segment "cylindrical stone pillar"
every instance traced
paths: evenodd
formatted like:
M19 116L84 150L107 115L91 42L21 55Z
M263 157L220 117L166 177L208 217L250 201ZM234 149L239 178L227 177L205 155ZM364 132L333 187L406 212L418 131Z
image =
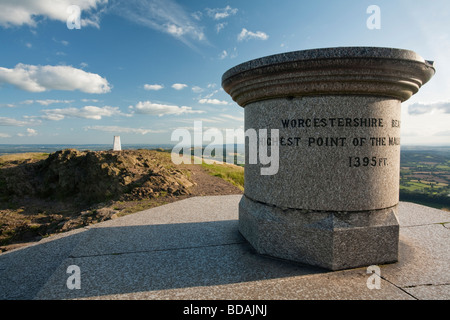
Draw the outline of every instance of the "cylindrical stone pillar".
M396 215L399 198L401 103L417 92L422 85L431 79L435 71L432 64L412 51L388 48L358 47L341 47L291 52L257 59L239 65L227 71L222 77L222 87L245 111L245 130L267 131L263 145L259 134L257 150L251 143L249 134L246 144L245 189L239 208L239 230L259 253L310 264L333 270L394 262L398 260L399 227ZM279 148L278 171L274 174L261 174L261 169L267 166L267 162L249 161L249 153L256 149L261 157L261 147L265 154L275 147ZM269 133L278 131L278 137Z

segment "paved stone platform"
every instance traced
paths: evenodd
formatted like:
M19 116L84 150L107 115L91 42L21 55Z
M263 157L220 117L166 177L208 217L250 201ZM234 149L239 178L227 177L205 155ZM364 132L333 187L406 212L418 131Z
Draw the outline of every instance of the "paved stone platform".
M399 263L378 266L380 271L379 288L369 289L367 282L374 283L375 274L367 273L367 267L334 272L257 254L238 232L238 205L241 195L191 198L44 239L33 245L0 254L0 300L37 299L121 299L182 299L285 300L323 299L330 300L415 300L450 299L450 212L435 209L411 203L400 203L399 212L400 232ZM68 267L74 265L80 269L80 289L68 289L67 280L73 274L67 273Z

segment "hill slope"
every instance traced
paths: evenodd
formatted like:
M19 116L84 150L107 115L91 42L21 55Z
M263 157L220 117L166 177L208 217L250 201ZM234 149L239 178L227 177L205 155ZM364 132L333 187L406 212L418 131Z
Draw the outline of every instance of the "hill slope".
M12 244L38 240L50 234L66 231L192 196L205 195L234 194L243 193L240 189L228 182L207 173L201 165L174 165L171 160L170 153L144 149L136 150L84 152L73 149L66 149L49 155L33 154L0 157L0 250L10 249Z

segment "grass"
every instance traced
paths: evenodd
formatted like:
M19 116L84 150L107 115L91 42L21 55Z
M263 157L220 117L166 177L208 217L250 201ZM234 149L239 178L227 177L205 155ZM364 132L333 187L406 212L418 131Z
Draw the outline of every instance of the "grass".
M244 189L244 168L239 166L223 164L208 164L203 162L202 166L210 175L216 176L225 180L231 183L243 191Z
M152 199L140 200L130 201L127 203L123 203L123 205L121 206L117 206L113 209L115 210L119 210L118 214L117 212L117 217L120 217L128 215L134 213L146 210L152 208L167 204L170 202L168 201L167 201L162 197L158 199Z
M48 153L20 153L16 154L9 154L0 156L0 167L4 166L6 163L16 161L14 162L19 162L31 160L42 160L46 159L49 155Z
M24 153L12 154L4 155L0 156L0 162L14 161L21 160L30 160L28 159L37 160L41 160L47 158L49 154L47 153L35 153L31 152L33 153Z
M400 188L411 191L420 191L429 186L427 185L422 183L416 182L408 182L403 185L400 186Z

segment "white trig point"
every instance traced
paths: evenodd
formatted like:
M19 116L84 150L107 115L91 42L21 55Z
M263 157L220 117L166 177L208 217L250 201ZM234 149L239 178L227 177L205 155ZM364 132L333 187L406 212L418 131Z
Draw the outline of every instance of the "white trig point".
M114 136L113 147L113 151L121 151L121 145L120 136Z

